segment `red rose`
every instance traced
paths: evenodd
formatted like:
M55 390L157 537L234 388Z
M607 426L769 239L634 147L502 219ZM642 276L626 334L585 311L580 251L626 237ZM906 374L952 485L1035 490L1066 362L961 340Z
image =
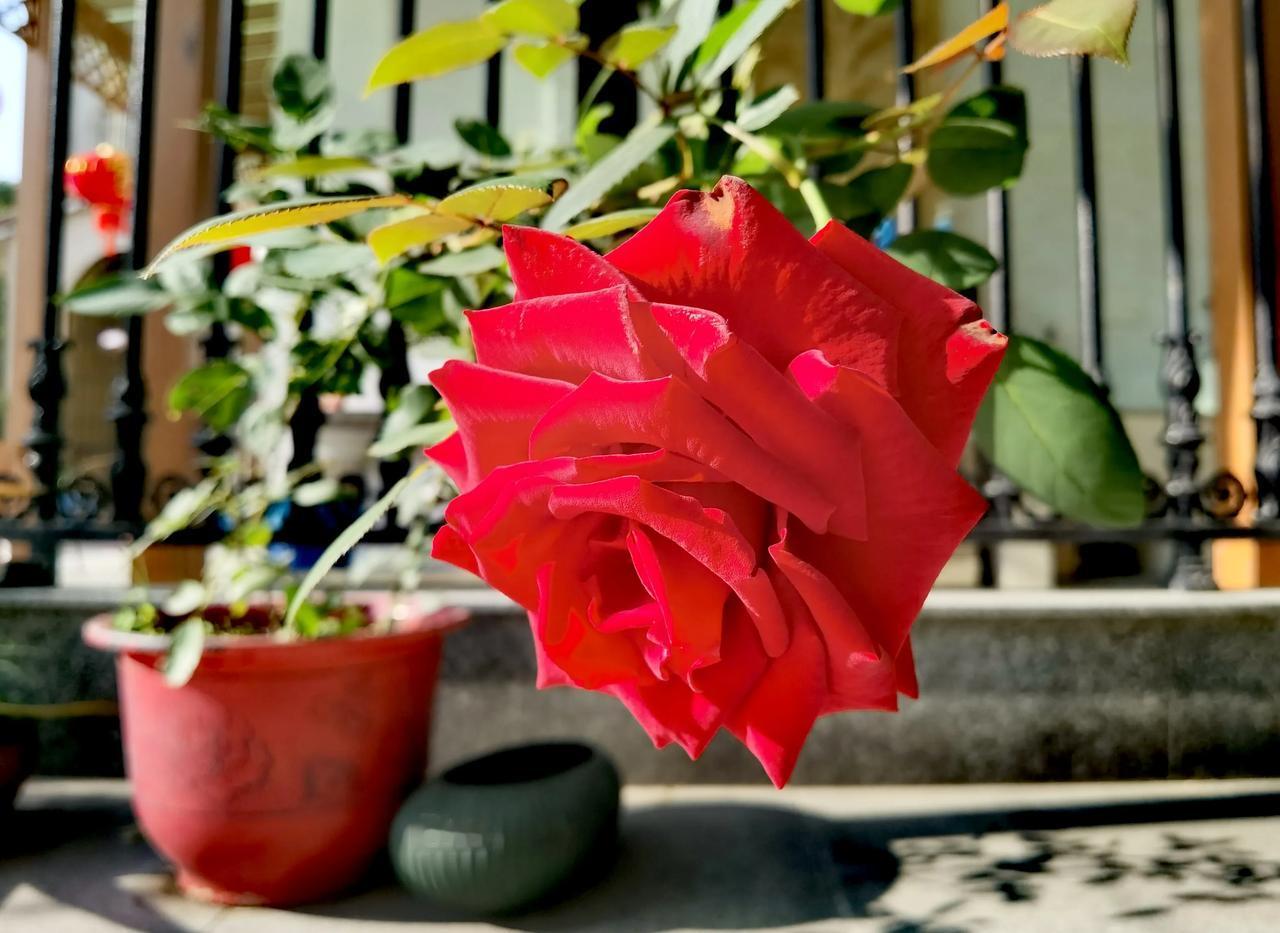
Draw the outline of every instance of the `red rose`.
M696 758L722 725L748 745L776 785L785 784L816 717L845 709L896 709L897 694L917 695L908 631L941 567L984 512L984 500L955 473L973 418L1006 346L970 301L907 269L842 226L830 224L809 241L747 183L728 177L709 193L679 191L658 217L605 259L566 237L530 228L508 227L503 238L518 297L510 306L470 313L478 363L450 362L431 376L458 424L457 433L428 452L460 487L432 553L478 575L529 611L539 665L538 686L572 685L613 694L627 706L659 747L674 741Z

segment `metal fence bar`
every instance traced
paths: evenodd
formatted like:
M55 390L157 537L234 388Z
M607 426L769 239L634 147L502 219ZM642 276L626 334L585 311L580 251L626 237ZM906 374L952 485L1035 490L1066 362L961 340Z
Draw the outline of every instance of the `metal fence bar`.
M1094 113L1091 61L1085 57L1072 57L1070 64L1073 87L1073 111L1077 133L1075 142L1077 261L1082 366L1096 382L1105 387L1100 280L1100 247L1098 237L1096 157L1094 138Z
M1242 0L1241 7L1251 234L1251 256L1254 309L1253 318L1256 362L1252 416L1256 421L1257 437L1255 472L1258 499L1255 520L1265 522L1280 519L1280 375L1277 371L1276 320L1277 299L1274 266L1277 247L1271 182L1272 154L1267 126L1269 109L1263 18L1264 13L1262 0Z
M916 98L916 80L914 74L909 74L902 70L915 60L915 36L913 6L911 0L902 0L895 14L895 33L899 68L896 79L895 102L896 106L906 106ZM917 205L914 199L904 199L898 206L896 214L897 233L904 234L914 231L917 221ZM899 142L900 150L908 151L912 141L905 137Z
M313 9L311 47L312 56L319 61L325 61L328 56L328 43L330 12L329 0L313 0Z
M406 82L397 85L395 89L394 112L394 130L397 139L402 146L409 141L411 133L412 101L412 82ZM401 39L412 35L416 29L416 0L399 0L398 34Z
M135 0L130 73L129 109L133 124L132 139L135 181L133 200L129 267L135 270L143 269L149 256L150 216L153 175L154 82L156 61L159 0ZM142 366L143 316L133 315L127 321L127 339L123 371L112 383L113 398L107 417L115 423L117 449L110 473L115 520L130 523L141 521L141 505L146 483L146 466L142 454L142 442L146 421L146 390Z
M825 20L824 0L806 0L807 82L807 94L810 101L822 100L825 96L826 87Z
M1192 520L1202 511L1196 477L1199 465L1199 449L1204 439L1194 404L1200 388L1200 378L1196 361L1185 284L1185 225L1174 0L1159 0L1154 4L1156 44L1158 116L1163 138L1162 150L1165 217L1166 330L1164 337L1166 352L1162 373L1166 395L1166 429L1164 435L1169 476L1166 486L1171 520L1180 521ZM1212 589L1214 584L1204 556L1204 541L1199 536L1175 535L1176 561L1170 584L1171 588Z
M41 337L31 342L34 356L28 387L33 407L32 426L25 440L29 453L29 463L38 487L34 500L39 520L50 523L58 517L58 484L61 456L60 409L66 390L61 358L65 344L61 338L60 311L56 298L61 290L62 255L64 220L63 170L67 158L71 101L75 0L52 0L45 8L45 21L40 27L49 29L50 116L45 241L46 260L43 316ZM53 555L50 551L36 555L39 562L51 568Z
M231 114L240 111L243 61L244 0L218 0L214 100ZM229 144L222 142L216 148L216 167L212 197L214 214L222 214L232 209L224 195L235 180L236 153ZM214 458L226 455L232 447L230 439L202 424L193 435L194 446L207 457ZM213 322L201 343L204 359L209 361L227 357L232 346L225 326L220 322ZM212 282L219 287L224 282L230 270L231 252L219 252L212 258Z

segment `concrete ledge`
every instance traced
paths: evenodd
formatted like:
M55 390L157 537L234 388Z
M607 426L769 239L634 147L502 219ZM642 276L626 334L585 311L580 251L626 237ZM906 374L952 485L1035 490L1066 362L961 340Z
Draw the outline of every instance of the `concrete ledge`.
M1107 591L937 591L930 598L914 633L923 699L905 704L901 714L855 713L820 720L795 775L798 783L915 783L1280 775L1280 689L1274 663L1280 655L1280 590L1222 593ZM622 707L607 697L570 690L534 691L532 654L524 616L507 599L480 587L434 590L440 601L470 608L476 620L448 643L437 701L434 753L437 766L504 744L539 737L586 737L612 752L631 781L647 783L759 782L762 776L754 760L733 739L718 738L695 766L677 748L657 752ZM35 673L22 682L0 669L0 699L48 701L108 696L114 690L110 661L79 646L78 624L88 615L117 605L122 593L61 591L0 591L0 630L24 647L23 668ZM44 768L48 773L114 775L121 769L113 722L87 721L44 725Z

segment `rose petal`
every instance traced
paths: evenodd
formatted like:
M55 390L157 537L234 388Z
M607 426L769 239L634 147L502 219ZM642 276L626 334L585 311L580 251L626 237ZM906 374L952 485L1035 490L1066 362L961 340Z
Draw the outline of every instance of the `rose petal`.
M707 310L655 303L634 308L635 326L646 352L665 371L674 374L722 412L764 449L786 465L793 483L811 485L837 506L829 524L833 532L858 539L866 537L865 492L857 434L813 404L791 380L773 368L758 352L731 334L723 318Z
M641 297L622 274L602 257L581 243L565 236L536 228L508 225L503 227L503 245L518 300L595 291L623 286L637 298Z
M725 176L711 192L679 191L655 219L607 256L650 300L710 309L725 317L732 331L781 371L796 354L818 346L838 364L852 366L891 390L896 384L898 314L875 294L862 287L841 268L814 247L765 198L740 179Z
M625 288L619 287L603 291L523 300L499 308L467 312L478 362L489 367L578 384L594 371L618 379L648 379L661 374L644 363L631 323L630 304Z
M897 656L932 584L953 552L985 512L987 502L957 474L888 394L854 371L830 365L817 351L797 357L790 370L798 385L828 412L861 432L866 484L875 493L868 497L869 536L866 542L813 534L802 525L792 525L788 549L810 562L837 585L861 621L889 657Z
M727 717L736 711L764 673L767 661L753 627L739 604L731 604L726 612L720 662L695 670L696 691L678 679L647 684L616 684L605 689L625 704L659 749L675 741L696 761Z
M788 627L768 577L757 565L756 554L728 516L717 509L704 509L698 501L636 478L624 476L595 483L557 487L551 495L549 508L553 517L568 519L587 514L617 515L638 523L671 541L722 579L738 596L755 622L766 654L776 656L785 650L788 638Z
M670 377L642 382L622 382L594 374L550 410L533 431L529 448L532 458L591 454L626 444L653 445L705 464L769 502L775 502L819 532L825 531L836 506L809 484L797 481L793 471L766 452L684 384Z
M528 448L532 428L555 403L572 391L573 386L568 383L511 373L453 359L430 374L430 381L445 400L458 426L458 436L466 457L466 474L460 477L450 474L463 491L472 487L494 468L529 459ZM442 451L432 448L431 456L445 455L438 461L449 470L457 472L456 445L451 444Z
M825 648L813 622L794 593L788 594L789 587L783 580L777 587L779 596L788 603L788 616L792 621L791 638L786 652L769 664L747 699L727 720L726 725L748 748L759 761L775 786L781 788L789 780L804 742L814 723L826 705L828 692Z
M900 379L897 396L902 407L951 466L958 464L979 406L1003 356L1007 340L980 319L982 313L973 302L914 271L838 223L832 222L816 234L812 243L867 288L892 305L903 318L898 346Z

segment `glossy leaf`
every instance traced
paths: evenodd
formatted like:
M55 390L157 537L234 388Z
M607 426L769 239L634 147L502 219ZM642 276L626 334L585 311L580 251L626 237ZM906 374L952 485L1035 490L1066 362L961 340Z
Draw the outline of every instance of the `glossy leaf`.
M591 206L624 180L628 175L651 157L676 131L670 124L650 122L639 126L590 168L547 213L542 224L546 229L560 230L577 215Z
M436 204L434 209L439 213L450 214L460 217L473 218L487 222L501 222L509 220L529 211L552 204L554 196L543 188L497 183L469 187L448 196Z
M365 244L344 242L325 242L301 249L281 251L281 265L286 274L294 278L305 280L324 280L348 274L369 264L372 258L370 250Z
M708 37L715 24L720 0L681 0L676 10L675 18L676 34L663 51L664 60L677 72L685 60L697 52L699 48Z
M539 79L545 79L560 67L574 57L573 51L565 46L553 44L519 43L513 49L512 53L516 61L528 72Z
M985 247L958 234L941 230L921 230L899 237L887 248L888 252L905 265L954 290L961 291L977 287L989 279L999 269L999 262Z
M474 20L440 23L406 38L387 51L375 66L366 88L366 94L378 89L424 78L434 77L485 61L503 49L507 42L507 36L486 17Z
M563 37L575 32L579 25L579 12L576 4L565 0L504 0L485 11L482 17L489 25L504 33L550 38Z
M907 73L914 73L926 68L948 64L968 52L979 42L1008 28L1009 18L1009 7L1007 2L1001 2L994 8L950 38L932 48L903 70Z
M145 314L168 306L173 303L173 297L163 289L150 282L138 279L130 274L95 283L71 293L62 299L62 306L70 312L84 316L119 317Z
M467 145L480 154L493 157L505 157L512 154L512 149L509 143L497 128L482 120L466 119L458 119L454 123L455 130Z
M974 195L996 187L1010 185L1020 176L1029 146L1025 100L1020 90L996 86L958 104L929 137L926 166L932 180L947 193L964 196Z
M1052 0L1021 15L1010 30L1010 40L1014 48L1026 54L1041 57L1068 55L1092 55L1111 59L1122 64L1128 64L1128 42L1137 11L1137 0Z
M740 60L765 32L797 0L751 0L737 6L718 21L699 51L695 65L699 84L703 87L711 86Z
M597 216L578 224L565 228L562 232L567 236L580 240L584 240L610 236L617 233L643 226L659 213L659 208L634 208Z
M169 648L164 660L164 678L167 685L173 688L178 688L186 685L194 674L200 662L203 652L205 637L205 622L200 617L192 617L179 624L172 633Z
M913 176L912 166L902 163L895 164L862 172L844 186L823 186L824 194L832 211L844 221L869 215L884 216L893 210L906 191Z
M304 156L295 159L266 166L253 173L253 178L314 178L332 174L364 170L372 167L368 160L352 157L326 156Z
M872 106L857 101L818 101L803 103L790 108L761 130L766 135L817 141L843 139L865 135L864 121L876 111Z
M224 432L231 428L252 402L253 393L250 375L243 367L231 360L222 359L211 361L184 374L170 391L168 402L171 413L193 412L215 431Z
M602 57L609 65L626 70L634 70L661 50L675 36L676 26L649 26L632 24L625 27L606 41L601 50Z
M392 259L414 249L423 247L438 241L446 236L472 228L474 224L471 220L446 214L428 213L381 225L369 233L367 242L379 264L384 265Z
M1005 358L975 423L975 439L983 454L1017 484L1067 518L1099 527L1128 527L1140 523L1145 516L1144 478L1138 461L1117 414L1098 387L1073 360L1048 345L1026 337L1011 337Z
M324 551L307 573L290 599L286 613L284 628L292 630L301 608L324 577L348 551L363 539L429 465L424 463L394 485L373 505L366 510L341 533Z
M444 421L419 424L393 431L385 431L369 449L368 456L377 459L392 457L409 450L420 450L433 445L445 439L457 428L453 421Z
M142 274L145 279L153 275L159 266L174 255L198 247L225 249L273 232L328 223L375 208L403 206L411 202L403 195L374 196L322 198L277 203L217 217L191 228L169 243L157 256Z
M754 132L768 126L777 120L800 99L800 94L793 85L784 85L767 95L754 101L739 114L735 122L744 129Z
M505 262L505 257L501 249L487 245L456 253L448 253L423 263L418 267L420 271L434 276L452 277L476 275L499 269Z
M836 4L842 9L848 12L868 17L882 15L895 11L900 5L901 0L835 0Z

